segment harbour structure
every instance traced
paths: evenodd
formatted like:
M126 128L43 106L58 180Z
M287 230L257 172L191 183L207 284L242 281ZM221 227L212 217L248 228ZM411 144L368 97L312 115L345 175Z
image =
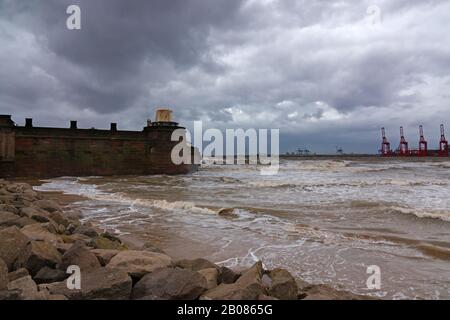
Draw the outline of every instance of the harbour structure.
M86 129L78 128L77 121L70 121L70 128L36 127L31 118L25 120L25 126L20 126L15 124L10 115L0 115L0 178L32 177L43 178L66 176L99 176L116 175L185 174L196 170L199 166L195 164L196 149L190 146L192 164L174 164L171 159L171 152L173 148L180 141L171 141L171 136L174 130L179 129L186 130L173 120L171 110L166 108L159 108L156 112L155 122L148 120L146 126L140 131L133 131L119 130L117 123L111 123L109 130L99 129Z
M423 125L419 125L419 136L418 149L414 149L410 148L409 144L405 136L403 127L400 127L400 140L398 148L395 150L391 150L391 145L386 136L386 132L384 126L381 130L382 137L381 148L379 151L379 155L386 157L449 157L449 151L448 142L445 136L445 131L444 126L442 123L440 126L440 136L439 145L438 149L429 149L428 142L425 138Z

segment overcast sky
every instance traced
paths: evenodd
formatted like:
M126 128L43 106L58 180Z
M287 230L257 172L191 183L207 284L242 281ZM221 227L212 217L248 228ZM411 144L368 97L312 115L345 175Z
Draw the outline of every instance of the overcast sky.
M418 125L423 123L430 146L436 147L439 136L439 123L446 123L450 133L450 0L374 0L370 1L290 0L151 0L38 0L0 0L0 114L12 114L17 124L23 124L25 116L34 118L35 125L50 126L67 126L69 120L78 120L81 127L109 128L109 122L119 122L119 129L142 129L148 117L154 118L154 106L168 106L173 109L176 120L189 127L194 120L203 120L205 128L281 128L281 151L291 151L306 146L317 152L334 152L337 144L349 152L376 152L379 147L381 125L385 126L391 142L396 146L398 142L398 127L403 124L411 146L417 146ZM81 30L67 30L66 25L66 7L75 3L81 7Z

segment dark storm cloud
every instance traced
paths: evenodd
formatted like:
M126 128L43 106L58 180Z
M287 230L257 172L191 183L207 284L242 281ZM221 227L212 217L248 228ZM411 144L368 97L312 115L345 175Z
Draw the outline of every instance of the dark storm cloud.
M410 133L421 122L433 129L445 118L450 118L448 87L450 83L450 45L447 31L450 26L450 3L442 0L417 1L395 0L360 1L252 0L173 0L169 1L111 0L54 0L38 1L0 0L0 113L13 113L17 120L31 115L39 124L58 125L70 119L80 119L81 125L104 127L110 121L118 121L120 127L137 129L143 125L147 116L152 115L154 106L167 105L174 109L176 118L182 122L204 120L205 126L281 128L284 150L307 146L319 152L332 151L337 143L350 151L373 151L377 148L379 127L383 125L395 129L400 125L411 126ZM82 29L78 31L67 30L65 10L70 3L81 6ZM368 8L379 9L381 16L373 16Z

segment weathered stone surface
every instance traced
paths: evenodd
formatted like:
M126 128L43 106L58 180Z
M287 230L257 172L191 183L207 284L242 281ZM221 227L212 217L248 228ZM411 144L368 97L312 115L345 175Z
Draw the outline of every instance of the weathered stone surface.
M36 206L48 212L62 211L61 207L55 201L49 200L39 200L32 203Z
M206 292L203 296L204 299L221 300L255 300L262 294L266 294L266 290L262 284L261 279L263 271L261 262L258 262L248 270L242 274L242 275L235 283L231 284L221 284L217 287L213 289Z
M17 270L9 273L8 275L9 281L10 282L20 278L28 276L29 274L28 270L24 268L21 268Z
M121 243L117 241L113 241L103 236L97 236L92 242L92 246L97 249L104 249L121 250L124 248L123 247Z
M134 287L131 295L132 299L145 299L184 300L190 300L197 299L207 288L206 280L200 273L185 269L175 268L162 268L155 271L144 276Z
M122 270L107 268L100 268L87 272L81 272L82 284L80 290L68 290L66 281L50 284L43 284L39 286L40 290L47 290L49 293L54 294L63 295L70 299L83 300L103 299L114 300L118 300L129 299L132 287L132 281L128 274Z
M108 264L108 267L120 269L126 271L130 275L138 278L159 268L162 268L170 266L173 264L172 259L168 256L163 254L145 251L126 250L128 251L122 251L113 257Z
M42 268L41 268L34 277L34 281L38 284L47 283L59 282L64 280L70 275L65 272L64 270L50 268L46 266Z
M0 204L0 211L7 212L9 212L17 215L19 214L19 210L13 206L11 205L4 204Z
M207 290L210 290L218 286L218 277L219 273L217 269L218 268L209 268L207 269L203 269L198 271L200 274L204 276L206 280L206 284Z
M6 290L0 291L0 301L3 300L21 300L20 293L21 295L21 291L16 289L12 290Z
M102 266L106 266L114 256L115 256L121 251L117 250L99 249L92 249L91 252L95 255Z
M7 289L7 285L9 281L8 270L8 268L5 262L0 258L0 291Z
M0 195L0 204L10 204L14 202L15 200L15 196L11 195Z
M32 206L28 206L20 209L20 213L21 215L42 223L48 222L50 221L49 214L45 211L37 207Z
M86 244L90 244L92 241L93 240L89 237L83 234L73 234L69 235L62 235L61 237L65 243L73 244L73 243L81 241L85 243Z
M17 193L21 194L27 191L28 190L32 190L32 188L29 184L23 183L9 183L5 188L8 192L17 194Z
M49 213L50 218L54 221L59 225L62 225L66 228L70 225L71 221L67 218L60 212L59 211L56 211Z
M240 273L235 272L232 270L226 267L223 266L219 268L219 283L230 284L231 284L237 281L237 280L240 276Z
M89 250L86 247L83 242L76 242L62 257L61 262L58 267L58 268L62 270L66 270L71 265L75 265L79 266L82 271L88 271L97 268L101 267L100 263L95 255Z
M281 300L296 300L298 293L298 289L296 281L294 277L285 269L278 268L270 271L269 276L272 281L268 291L269 295Z
M13 213L4 211L0 211L0 225L2 226L6 226L8 227L13 225L15 221L17 221L20 217L17 215Z
M27 300L40 300L44 299L45 295L39 292L36 283L32 280L31 276L27 276L15 280L9 283L8 286L8 290L18 290L21 292L20 295L20 299Z
M21 230L21 232L26 235L29 239L39 241L43 241L48 242L54 244L59 242L63 242L62 238L59 236L49 231L49 230L53 230L51 225L47 224L33 224L25 226Z
M15 262L19 254L24 251L27 246L29 239L16 227L12 227L0 230L0 257L7 265L9 270L12 271Z
M32 224L36 224L39 223L35 220L31 219L27 217L20 217L19 215L18 219L9 221L9 222L3 224L3 226L8 227L15 226L19 228L20 229L28 225Z
M55 247L61 254L63 254L69 250L72 247L73 243L57 243L56 242Z
M16 268L25 267L33 276L42 268L46 266L53 268L58 264L61 263L61 255L53 245L47 242L39 241L32 241L26 248L19 256L15 264Z
M182 268L182 269L186 269L194 271L198 271L204 269L217 268L217 266L213 263L207 260L202 258L197 258L199 259L195 259L191 260L187 259L180 260L176 262L176 266Z
M91 238L94 238L98 236L98 233L95 228L83 225L78 227L74 230L74 233L78 234L82 234L87 236Z

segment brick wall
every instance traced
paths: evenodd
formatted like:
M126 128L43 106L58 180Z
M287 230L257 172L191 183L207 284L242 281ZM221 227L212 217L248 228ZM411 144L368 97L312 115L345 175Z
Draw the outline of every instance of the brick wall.
M15 127L15 158L13 163L0 162L0 177L37 177L78 176L111 175L179 174L187 173L193 170L196 166L186 165L174 165L170 157L172 148L177 142L170 141L170 137L173 130L180 127L170 127L146 128L143 132L75 129L35 128Z

